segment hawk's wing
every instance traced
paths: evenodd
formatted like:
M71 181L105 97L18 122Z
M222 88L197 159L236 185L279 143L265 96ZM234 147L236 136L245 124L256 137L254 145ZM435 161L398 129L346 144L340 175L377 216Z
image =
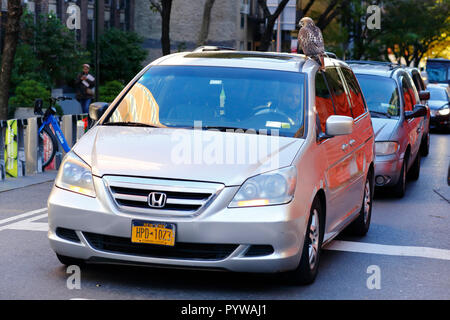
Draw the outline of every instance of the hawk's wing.
M298 36L298 41L305 55L311 56L319 54L324 53L325 49L324 48L324 43L322 34L319 28L315 26L305 26L300 29Z

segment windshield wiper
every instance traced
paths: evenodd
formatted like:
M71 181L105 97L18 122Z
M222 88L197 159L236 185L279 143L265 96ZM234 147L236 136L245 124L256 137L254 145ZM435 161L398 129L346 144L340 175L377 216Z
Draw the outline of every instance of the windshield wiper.
M108 123L104 123L101 125L110 126L125 126L142 127L161 128L163 127L161 126L148 124L144 123L136 122L106 122Z
M377 111L373 111L369 110L370 114L372 115L372 114L384 116L388 118L391 118L391 116L387 113Z

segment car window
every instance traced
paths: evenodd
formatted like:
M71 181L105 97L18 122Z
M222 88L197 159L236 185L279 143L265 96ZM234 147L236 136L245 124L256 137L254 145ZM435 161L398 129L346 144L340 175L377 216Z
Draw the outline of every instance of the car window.
M251 129L256 131L265 130L277 130L279 135L293 137L303 136L304 120L304 110L305 74L296 72L287 72L270 70L237 68L196 66L152 66L132 87L104 123L113 122L136 122L159 126L172 127L193 127L201 124L203 128L233 128L246 130Z
M416 94L416 92L407 76L403 75L402 77L401 75L401 81L402 93L404 101L404 111L412 111L414 107L417 103Z
M336 115L342 115L352 117L352 115L347 96L345 92L344 86L341 78L340 77L336 68L327 68L325 74L326 80L331 91L335 108Z
M355 119L364 113L366 110L362 92L357 81L355 76L351 70L346 68L341 68L343 74L347 83L349 90L350 97L352 108L352 112Z
M427 89L430 93L430 100L438 100L447 101L448 99L448 97L445 89L444 88L440 88L430 87L430 85Z
M392 79L387 77L363 74L355 74L361 87L368 108L372 117L395 118L399 117L400 113L400 104L397 83Z
M315 79L315 103L317 112L319 117L320 125L322 132L325 132L326 128L326 121L328 117L335 114L333 103L332 99L331 94L326 84L324 76L322 72L317 72Z

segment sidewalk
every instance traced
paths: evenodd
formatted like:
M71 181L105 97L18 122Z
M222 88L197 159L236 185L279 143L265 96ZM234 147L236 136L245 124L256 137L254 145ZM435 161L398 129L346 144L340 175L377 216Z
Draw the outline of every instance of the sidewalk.
M3 192L21 188L33 185L51 181L55 179L57 174L57 170L53 170L33 175L34 176L25 176L17 178L8 178L4 181L0 181L0 192Z

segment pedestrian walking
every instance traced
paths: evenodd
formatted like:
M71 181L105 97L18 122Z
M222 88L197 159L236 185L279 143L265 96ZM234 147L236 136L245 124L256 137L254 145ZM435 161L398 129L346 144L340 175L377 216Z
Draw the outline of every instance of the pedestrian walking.
M83 71L77 75L75 82L76 90L76 97L77 101L81 104L82 113L89 113L89 106L94 96L95 78L89 73L90 67L88 64L83 64Z

